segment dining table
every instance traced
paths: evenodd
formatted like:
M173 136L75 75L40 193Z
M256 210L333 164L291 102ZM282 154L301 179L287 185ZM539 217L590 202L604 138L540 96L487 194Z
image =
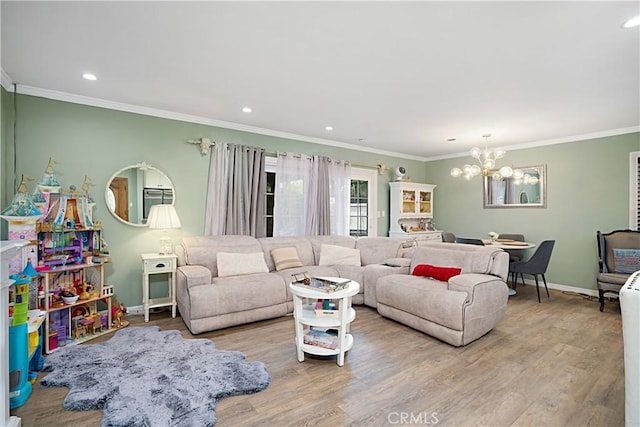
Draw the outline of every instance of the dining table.
M505 239L499 239L495 240L487 240L482 242L487 246L495 247L500 248L506 251L512 250L516 250L529 249L536 247L536 244L528 242L517 241L513 240ZM509 296L516 295L515 284L512 284L513 287L509 287Z

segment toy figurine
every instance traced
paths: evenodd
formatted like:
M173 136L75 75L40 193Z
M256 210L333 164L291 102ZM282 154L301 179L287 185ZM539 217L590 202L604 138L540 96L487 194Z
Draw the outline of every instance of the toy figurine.
M112 307L112 322L116 328L123 328L128 326L129 322L124 320L124 315L126 314L127 310L124 304L120 303L118 307Z

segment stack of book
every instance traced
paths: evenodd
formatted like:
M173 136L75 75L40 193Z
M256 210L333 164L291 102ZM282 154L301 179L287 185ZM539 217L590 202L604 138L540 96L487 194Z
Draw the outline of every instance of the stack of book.
M335 350L338 344L338 339L337 335L333 334L324 331L313 329L311 329L304 335L303 340L304 344L312 345L328 349Z

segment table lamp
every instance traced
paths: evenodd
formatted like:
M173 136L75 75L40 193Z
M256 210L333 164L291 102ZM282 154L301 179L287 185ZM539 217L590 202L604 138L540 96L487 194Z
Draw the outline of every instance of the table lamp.
M171 240L167 234L167 229L181 228L181 222L173 205L165 204L158 204L151 207L148 218L147 223L150 229L159 229L163 230L163 234L160 240L159 251L160 254L169 254L173 253Z

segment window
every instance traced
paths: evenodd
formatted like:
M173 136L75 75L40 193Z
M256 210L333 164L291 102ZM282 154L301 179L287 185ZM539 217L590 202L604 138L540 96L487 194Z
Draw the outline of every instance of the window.
M368 236L368 181L362 180L356 180L352 179L350 188L350 207L349 230L351 236Z
M368 169L351 167L350 213L349 215L350 233L351 236L373 236L377 235L377 173L376 169ZM273 211L275 200L274 191L275 187L276 165L277 158L273 157L267 157L265 167L266 172L265 207L265 213L264 217L265 225L265 234L268 238L273 236Z
M377 170L352 167L351 174L350 209L349 227L351 236L377 236Z

